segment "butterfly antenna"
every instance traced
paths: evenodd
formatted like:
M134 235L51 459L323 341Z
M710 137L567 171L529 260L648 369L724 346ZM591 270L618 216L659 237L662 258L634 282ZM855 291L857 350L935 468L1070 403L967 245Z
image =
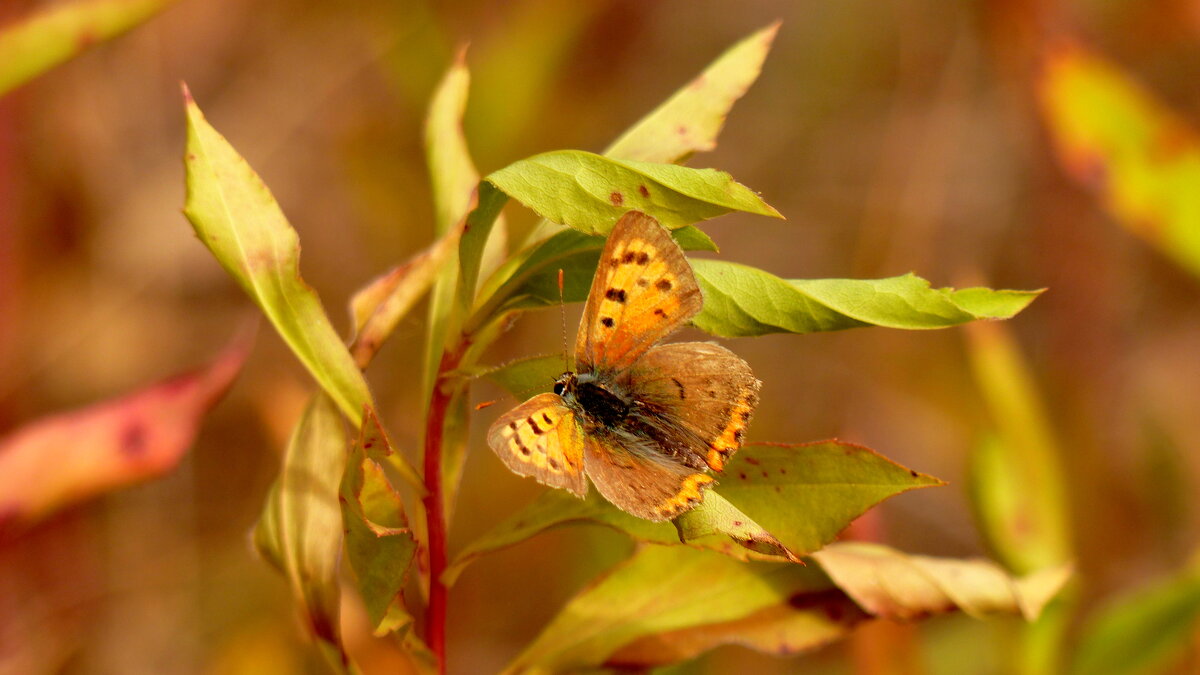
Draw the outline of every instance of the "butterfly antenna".
M571 369L568 359L567 344L567 324L565 311L564 290L564 272L561 267L558 271L557 280L560 302L560 307L563 353L564 369L568 371Z

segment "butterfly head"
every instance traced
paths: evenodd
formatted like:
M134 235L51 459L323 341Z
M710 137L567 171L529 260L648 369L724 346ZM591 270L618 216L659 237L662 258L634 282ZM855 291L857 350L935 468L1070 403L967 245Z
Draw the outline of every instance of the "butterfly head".
M556 380L553 389L554 393L566 399L573 399L576 385L579 379L576 374L568 371L561 374Z

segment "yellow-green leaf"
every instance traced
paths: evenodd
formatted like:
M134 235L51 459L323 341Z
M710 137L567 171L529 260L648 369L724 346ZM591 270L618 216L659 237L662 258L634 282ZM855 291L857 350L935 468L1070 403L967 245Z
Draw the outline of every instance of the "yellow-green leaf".
M836 440L793 445L771 444L748 444L731 459L720 477L717 489L723 497L796 555L805 555L829 543L854 519L879 502L908 490L941 485L943 481L902 466L865 447Z
M710 334L726 337L754 336L777 332L806 333L837 330L872 325L904 329L934 329L958 325L980 319L1006 319L1021 311L1039 295L1040 291L932 288L928 281L911 274L891 278L867 280L847 279L784 280L760 269L720 260L691 260L692 266L704 296L704 307L692 323Z
M971 366L989 412L993 432L982 439L971 456L969 475L970 496L982 532L996 556L1016 573L1026 573L1069 560L1072 556L1069 521L1060 453L1033 375L1009 332L1000 324L979 323L968 326L965 333Z
M1190 646L1194 649L1195 632L1200 625L1200 569L1194 561L1191 566L1175 576L1158 580L1107 603L1085 625L1072 671L1076 675L1147 675L1151 673L1177 672L1168 668L1179 662Z
M0 30L0 96L50 69L72 58L93 45L106 41L127 31L150 19L176 0L78 0L70 3L58 3L26 18L21 19Z
M340 592L337 577L337 569L342 547L343 526L339 501L339 484L345 464L347 440L343 423L335 403L327 394L317 392L304 412L288 443L280 475L270 491L254 533L254 542L260 554L286 576L297 599L303 605L307 625L312 635L326 646L324 653L333 655L345 665L347 661L341 646L339 631Z
M219 262L257 304L290 348L347 417L357 424L365 406L372 402L365 379L326 315L316 292L302 280L299 270L300 241L267 187L244 159L208 122L185 89L187 116L187 142L185 158L187 193L184 211L199 238Z
M696 152L713 150L716 146L716 140L734 103L742 97L758 77L780 25L776 22L750 35L729 48L695 78L629 129L603 152L606 156L650 162L680 162Z
M1039 86L1042 113L1062 166L1078 183L1095 192L1104 208L1124 227L1150 243L1191 273L1200 275L1200 190L1200 138L1194 126L1136 83L1126 72L1077 43L1065 43L1048 52Z
M402 593L417 546L408 526L402 500L388 480L380 463L389 463L392 449L373 411L367 410L358 440L351 447L341 482L340 495L342 518L345 529L347 559L357 578L360 591L372 624L378 635L400 630L411 624L413 619L406 607Z
M574 597L505 672L519 673L580 671L598 667L636 669L667 665L689 659L720 645L735 644L778 655L795 655L844 637L856 624L873 617L892 619L914 618L960 610L998 612L1028 616L1058 590L1065 579L1064 570L1052 570L1037 578L1013 579L986 562L908 556L885 547L835 543L808 565L744 563L716 554L684 547L646 546ZM943 576L933 580L910 578L914 569ZM902 575L893 587L888 571Z

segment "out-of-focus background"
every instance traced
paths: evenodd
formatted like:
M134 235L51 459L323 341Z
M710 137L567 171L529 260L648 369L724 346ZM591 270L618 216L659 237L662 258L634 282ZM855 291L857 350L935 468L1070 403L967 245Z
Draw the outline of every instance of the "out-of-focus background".
M779 18L784 22L762 76L731 114L718 148L689 162L726 170L784 213L786 222L736 213L704 225L725 256L789 278L882 277L914 271L936 284L1050 290L997 334L959 329L909 333L876 328L808 336L774 336L730 343L765 381L752 439L796 442L834 437L860 442L951 485L900 496L880 506L862 530L905 551L954 556L989 555L967 496L969 455L1006 423L989 404L979 364L992 340L1013 340L1047 420L1049 446L1062 466L1079 577L1078 614L1185 567L1197 538L1195 487L1200 476L1200 280L1123 225L1108 196L1074 180L1058 157L1038 99L1048 57L1068 35L1109 60L1183 119L1200 125L1200 8L1182 0L860 0L767 2L557 0L313 3L294 0L183 0L131 33L99 46L0 99L0 433L44 415L120 394L209 360L255 310L195 237L183 216L183 116L179 82L185 81L211 121L260 173L301 235L304 273L343 332L349 330L345 302L357 287L430 243L433 215L421 141L427 97L463 42L473 78L465 131L482 174L539 151L568 147L598 151L737 40ZM167 476L65 510L0 542L0 662L24 673L284 673L322 670L305 643L285 582L253 555L248 539L291 426L313 385L279 339L264 326L240 380L206 420L191 453ZM631 549L624 537L594 527L548 533L469 567L451 596L451 671L492 672L509 660L583 583ZM869 641L882 639L920 673L1000 673L1015 622L954 616L854 639L790 661L761 657L736 647L720 648L683 672L899 672L872 669ZM480 412L450 541L452 552L537 495L541 487L507 473L481 440L492 410ZM401 326L368 374L394 444L411 453L420 433L418 352L424 331L418 310ZM502 340L491 362L560 349L557 311L526 318ZM352 647L372 673L392 668L386 649L361 640ZM8 0L0 5L0 25L56 3ZM508 209L514 232L533 226L532 213ZM503 395L483 385L480 399Z

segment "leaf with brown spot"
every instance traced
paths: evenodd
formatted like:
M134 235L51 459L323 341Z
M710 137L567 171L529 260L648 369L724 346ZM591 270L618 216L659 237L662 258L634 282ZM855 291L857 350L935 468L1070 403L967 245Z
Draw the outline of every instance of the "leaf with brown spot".
M1068 573L1059 567L1025 579L991 575L996 566L985 562L909 556L885 547L834 543L811 565L744 563L712 553L684 547L645 546L576 595L504 672L513 673L580 671L600 666L633 669L667 665L686 660L720 645L734 644L777 655L791 655L809 651L847 635L858 623L873 618L917 617L960 610L997 612L1032 617L1061 587ZM887 602L863 603L874 599L869 582L890 571L882 562L903 563L946 576L935 581L942 594L902 589Z
M908 490L944 485L939 479L910 470L863 446L836 441L825 441L803 444L750 444L743 447L726 466L716 490L734 507L749 517L795 555L805 555L829 543L852 521L877 503Z
M185 88L187 139L185 161L187 194L184 211L200 240L262 311L301 362L349 419L357 424L365 406L372 401L365 379L325 312L317 293L302 280L299 270L300 245L298 237L265 184L234 148L210 125Z
M116 37L150 19L174 2L174 0L83 0L74 2L43 5L44 9L4 27L0 32L0 96L95 45Z
M398 324L432 285L442 267L451 257L458 246L462 229L461 225L451 229L428 248L404 263L393 268L377 278L356 293L351 300L351 311L357 334L349 349L359 369L365 369Z
M559 150L544 153L515 162L488 175L485 180L545 218L588 234L607 234L621 216L631 210L646 212L668 229L675 229L734 211L739 211L780 218L780 214L746 186L736 182L729 174L712 169L695 169L676 165L616 159L578 150ZM624 196L618 206L610 197L617 191ZM651 196L642 196L643 187Z
M732 107L757 79L780 26L778 21L741 40L723 53L690 82L634 125L605 150L604 154L611 157L652 162L680 162L695 153L714 149L720 132ZM687 124L685 133L678 133L679 125Z
M357 441L351 446L341 483L340 496L342 519L345 528L347 560L354 571L371 623L377 634L402 630L414 621L406 606L402 593L417 546L408 525L402 500L387 478L381 465L387 464L394 452L373 411L367 410L364 415L364 423Z
M249 338L237 338L211 365L203 369L177 376L128 395L33 422L0 439L0 532L15 525L25 525L71 503L157 477L173 469L192 444L204 415L222 396L239 372L251 345Z

